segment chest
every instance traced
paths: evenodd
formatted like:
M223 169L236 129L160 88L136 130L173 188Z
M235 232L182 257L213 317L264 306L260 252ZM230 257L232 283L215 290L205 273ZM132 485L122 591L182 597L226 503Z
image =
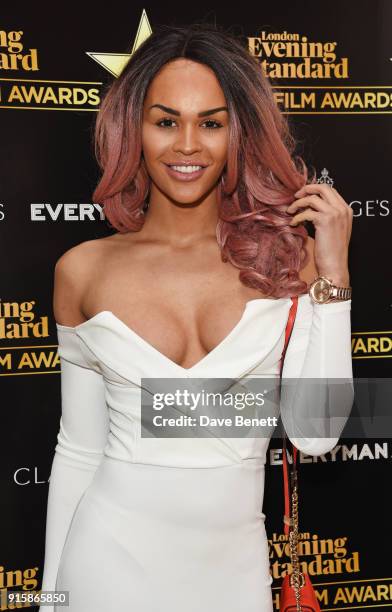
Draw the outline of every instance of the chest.
M238 278L239 271L233 265L212 259L199 259L197 263L186 258L170 258L170 261L160 261L134 263L133 267L118 264L103 269L90 288L85 301L85 314L87 319L104 310L109 310L134 333L172 361L186 368L191 367L221 344L240 324L251 301L264 298L259 291L245 286Z

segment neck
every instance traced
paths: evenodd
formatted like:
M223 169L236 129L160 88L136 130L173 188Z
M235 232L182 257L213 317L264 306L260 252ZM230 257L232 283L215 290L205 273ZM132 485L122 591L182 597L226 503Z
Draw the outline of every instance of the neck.
M145 220L142 230L144 236L149 239L180 247L190 246L208 237L216 237L216 227L218 218L216 188L201 199L193 202L181 203L176 201L159 191L152 184L148 209L145 214Z

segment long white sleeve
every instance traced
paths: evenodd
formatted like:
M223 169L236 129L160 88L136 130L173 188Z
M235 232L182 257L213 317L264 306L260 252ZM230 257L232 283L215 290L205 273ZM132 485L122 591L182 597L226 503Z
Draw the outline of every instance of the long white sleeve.
M73 328L57 325L58 339L58 351L61 363L61 414L60 425L50 477L47 508L44 569L43 573L42 590L55 591L57 574L64 544L77 506L90 483L101 461L108 434L109 424L108 410L106 405L102 375L90 367L80 350L79 340ZM40 608L46 612L53 612L53 607L44 605Z
M354 397L351 346L351 300L342 301L325 304L314 304L309 295L299 296L296 319L286 353L282 373L282 387L281 410L282 422L291 441L297 448L307 454L315 456L323 454L333 449L337 443L351 411ZM333 432L333 437L327 437L331 428ZM311 431L316 431L314 437L309 437Z

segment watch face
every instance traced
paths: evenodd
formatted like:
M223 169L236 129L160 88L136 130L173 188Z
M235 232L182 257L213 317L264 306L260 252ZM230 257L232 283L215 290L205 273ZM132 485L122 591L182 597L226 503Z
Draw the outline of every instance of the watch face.
M321 278L316 281L311 289L313 299L318 303L322 303L326 302L329 298L331 294L332 290L331 285L328 280L323 280L325 279Z

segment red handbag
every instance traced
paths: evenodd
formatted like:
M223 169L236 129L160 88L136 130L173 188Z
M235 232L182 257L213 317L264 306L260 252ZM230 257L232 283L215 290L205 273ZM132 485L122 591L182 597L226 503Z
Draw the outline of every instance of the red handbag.
M298 476L296 464L298 449L292 444L283 427L283 458L282 462L284 479L284 497L285 501L283 523L284 521L284 533L289 536L290 557L292 568L292 572L284 577L281 587L280 596L280 612L321 612L312 583L308 574L301 572L298 557ZM298 295L291 298L292 302L286 327L285 338L285 343L280 362L280 381L281 383L284 358L292 331L298 306ZM289 481L287 450L288 443L292 448L292 464ZM291 510L290 507L290 496L291 498Z

